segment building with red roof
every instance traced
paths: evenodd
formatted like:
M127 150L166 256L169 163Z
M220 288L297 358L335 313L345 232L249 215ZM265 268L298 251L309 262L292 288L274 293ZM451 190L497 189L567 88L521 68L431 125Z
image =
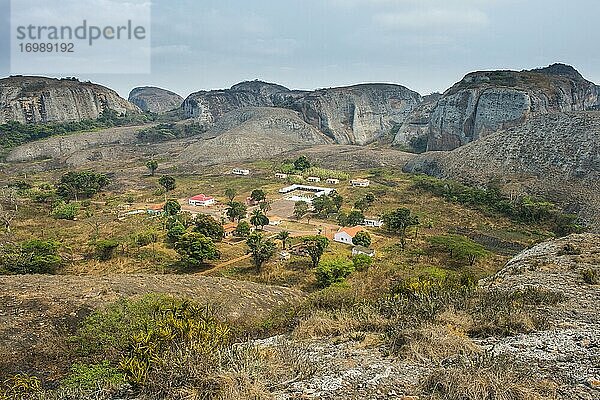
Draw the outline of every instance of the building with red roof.
M204 194L200 194L192 197L188 200L189 205L199 207L206 207L214 205L216 201L213 197L209 196L205 196Z

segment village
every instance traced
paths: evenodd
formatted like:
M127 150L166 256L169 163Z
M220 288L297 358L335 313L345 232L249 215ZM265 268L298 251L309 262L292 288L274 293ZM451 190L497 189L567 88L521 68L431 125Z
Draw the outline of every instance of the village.
M188 197L176 199L180 207L180 212L194 219L199 215L209 216L222 225L223 231L223 243L229 246L244 245L248 232L241 233L238 228L242 222L250 223L250 233L260 230L271 239L276 239L282 232L291 238L300 238L313 235L320 235L335 243L340 244L347 248L346 252L348 256L364 255L370 257L375 257L377 251L367 245L371 244L354 240L359 233L366 233L370 239L374 234L374 230L383 226L383 221L378 217L365 217L346 226L320 219L310 218L314 213L313 201L323 196L330 196L337 193L336 188L342 185L357 189L368 188L371 183L368 179L357 178L344 182L336 178L321 179L320 177L289 174L278 172L271 177L275 181L284 183L301 182L306 183L293 183L283 187L274 193L264 193L259 187L244 199L245 213L232 219L230 212L234 198L219 200L220 195L213 193L204 193L192 194ZM122 206L117 218L122 221L132 216L145 215L158 218L164 216L166 202L144 205L135 204ZM286 249L282 249L277 255L279 260L288 261L292 256L307 257L306 253L299 242ZM247 254L211 267L209 271L227 266L251 257ZM228 173L239 178L249 177L253 174L247 169L235 168ZM252 216L262 212L266 218L264 226L252 225ZM335 187L313 186L322 183ZM298 208L303 209L300 214Z

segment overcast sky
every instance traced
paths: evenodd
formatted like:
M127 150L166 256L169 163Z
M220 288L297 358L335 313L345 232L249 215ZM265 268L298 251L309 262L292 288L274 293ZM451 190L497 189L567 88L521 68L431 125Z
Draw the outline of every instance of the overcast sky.
M485 69L527 69L559 62L572 64L588 79L600 83L599 21L600 1L594 0L252 0L153 0L152 49L152 75L129 75L107 74L79 76L112 87L125 97L134 86L151 85L172 89L184 96L197 90L229 87L239 81L257 79L279 83L291 88L311 89L369 82L390 82L404 85L423 94L445 90L469 71ZM0 0L0 75L9 76L8 43L8 0Z

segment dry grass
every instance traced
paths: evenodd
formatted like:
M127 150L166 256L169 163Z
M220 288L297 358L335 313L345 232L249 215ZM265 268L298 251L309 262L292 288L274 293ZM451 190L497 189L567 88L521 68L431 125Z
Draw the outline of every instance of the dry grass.
M555 398L556 385L552 382L536 378L525 366L516 364L512 359L484 355L468 358L462 358L457 364L444 368L438 368L423 382L422 387L423 394L428 395L434 400L549 400Z

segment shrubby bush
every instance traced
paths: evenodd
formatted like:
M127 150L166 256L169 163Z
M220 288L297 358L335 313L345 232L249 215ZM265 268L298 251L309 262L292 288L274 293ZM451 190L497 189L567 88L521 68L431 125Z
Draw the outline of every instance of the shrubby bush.
M315 271L315 275L318 283L322 288L328 287L334 284L343 282L354 270L354 266L351 261L344 259L335 259L337 260L325 261L320 262Z
M16 245L12 244L6 244L1 247L0 254L0 270L3 270L7 273L14 274L50 274L55 273L62 263L62 259L58 251L61 243L51 240L46 241L34 239Z
M58 202L60 203L56 204L52 210L52 216L56 219L70 220L74 220L79 210L79 205L76 203L71 203L67 204L63 202Z

